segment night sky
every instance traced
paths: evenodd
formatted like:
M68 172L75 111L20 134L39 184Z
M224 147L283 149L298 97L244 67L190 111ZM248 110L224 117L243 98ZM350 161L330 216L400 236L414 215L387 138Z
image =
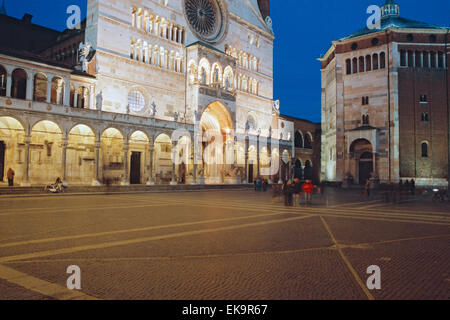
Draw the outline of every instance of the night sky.
M320 92L320 63L316 60L326 52L332 42L364 27L369 16L366 12L367 7L373 4L382 5L385 0L271 0L271 13L276 38L275 43L275 99L281 99L281 113L320 122L321 115L320 110L321 99ZM25 12L32 14L34 23L58 30L63 30L67 19L66 8L73 4L79 5L84 16L86 11L87 0L5 0L8 15L21 18ZM444 26L450 26L450 0L396 0L400 7L401 16L407 18Z

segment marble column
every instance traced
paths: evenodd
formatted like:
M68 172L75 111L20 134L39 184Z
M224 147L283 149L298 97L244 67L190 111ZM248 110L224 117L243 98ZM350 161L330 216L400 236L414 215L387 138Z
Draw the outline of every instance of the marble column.
M53 79L50 75L48 78L47 88L47 92L46 101L47 103L51 103L51 95L52 83L52 79Z
M128 186L129 185L128 168L128 164L129 146L128 142L126 142L124 148L124 168L123 173L124 177L123 178L122 185Z
M62 144L62 180L65 181L66 181L67 175L67 153L68 139L66 138L64 138Z
M29 178L30 160L30 153L31 135L30 137L29 135L25 137L25 143L26 147L25 154L25 165L24 180L21 185L24 186L30 186Z
M11 97L12 80L12 76L11 75L7 75L6 93L6 97Z
M154 149L153 145L150 145L149 152L150 156L149 163L150 168L149 171L149 179L147 183L147 185L153 185L155 184L153 178L153 169L154 153Z
M93 183L93 185L98 185L102 184L99 182L101 181L100 176L100 157L101 143L100 141L96 141L95 150L95 179Z

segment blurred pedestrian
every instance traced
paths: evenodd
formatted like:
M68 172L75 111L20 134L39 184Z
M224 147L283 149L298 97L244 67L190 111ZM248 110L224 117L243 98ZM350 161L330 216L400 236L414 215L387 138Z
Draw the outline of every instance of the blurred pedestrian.
M305 201L307 205L312 203L312 195L314 191L314 186L311 181L312 180L305 180L307 181L303 184L302 189L305 195Z
M410 184L410 191L413 196L415 195L416 189L415 184L415 180L413 179L411 179Z
M14 179L15 173L13 169L11 168L9 168L7 172L8 185L11 187L14 186Z
M300 205L301 193L301 183L299 179L297 178L295 178L294 181L294 185L293 190L294 194L294 206L299 205Z
M370 192L371 184L370 179L366 179L365 188L365 192L368 198L370 197Z

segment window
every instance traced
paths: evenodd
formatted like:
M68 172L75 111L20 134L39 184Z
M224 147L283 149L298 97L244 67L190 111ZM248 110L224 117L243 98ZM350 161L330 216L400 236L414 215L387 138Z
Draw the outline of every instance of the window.
M136 90L132 90L129 94L128 99L128 105L131 112L137 113L142 111L145 107L145 99L143 95L140 91Z
M405 65L406 67L406 52L404 50L400 50L400 66L404 67Z
M355 56L355 58L353 58L352 63L353 72L352 73L354 74L358 72L358 60Z
M423 103L427 103L428 102L427 97L427 95L420 95L420 102Z
M312 149L312 137L310 133L308 131L305 136L304 144L304 148L307 149Z
M372 66L373 64L373 70L378 70L379 68L379 58L378 54L373 54L373 61Z
M427 122L429 121L429 117L428 113L424 112L423 112L421 117L421 121L423 122Z
M295 134L295 147L298 148L303 148L303 138L300 132L298 130Z
M428 144L427 142L423 142L421 146L422 156L424 158L428 158Z
M347 75L351 74L351 61L352 60L348 59L346 61L346 73Z
M368 105L369 103L369 97L367 96L363 97L362 98L362 105Z
M369 125L369 115L363 115L362 117L362 121L363 125Z
M386 65L386 59L385 54L386 53L382 52L380 54L380 69L384 69Z

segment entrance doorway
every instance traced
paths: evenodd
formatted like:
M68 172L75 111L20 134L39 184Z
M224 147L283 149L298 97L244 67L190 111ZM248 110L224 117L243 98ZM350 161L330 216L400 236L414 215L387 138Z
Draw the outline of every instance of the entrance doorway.
M371 174L373 171L373 157L372 153L368 152L364 152L361 156L359 160L359 184L361 185L365 184L366 180L371 178Z
M132 152L131 157L130 179L130 184L140 184L141 182L141 152Z
M0 181L3 182L4 173L5 157L5 145L3 141L0 141Z
M253 174L254 164L252 163L250 164L249 164L248 181L248 183L252 184L254 181L254 172Z

